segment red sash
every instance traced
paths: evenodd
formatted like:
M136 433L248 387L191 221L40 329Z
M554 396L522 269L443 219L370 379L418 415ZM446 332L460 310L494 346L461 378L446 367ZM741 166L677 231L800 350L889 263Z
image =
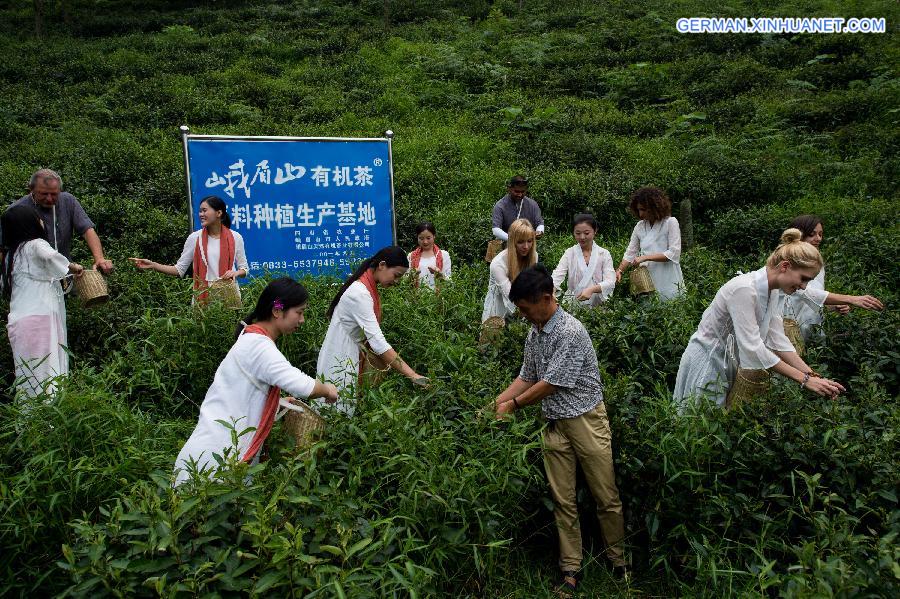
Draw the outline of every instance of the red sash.
M410 264L412 268L418 271L422 253L421 247L417 247L411 254L411 260ZM443 266L443 259L441 251L437 245L433 243L433 250L435 257L437 270L442 272ZM416 275L414 282L414 286L418 287L419 283L419 279Z
M195 247L193 261L193 290L206 289L208 286L207 277L207 264L205 259L208 255L208 233L206 228L204 227ZM218 272L220 278L227 271L231 269L235 259L235 245L234 236L230 229L224 226L221 227ZM198 297L198 301L205 302L208 298L208 293L204 290Z
M373 306L377 322L380 324L382 319L382 310L380 297L377 290L375 281L372 269L367 269L363 275L358 280L363 283L369 292L373 300ZM359 356L359 371L358 375L359 379L358 384L362 385L362 377L364 370L364 366L366 362L365 352L360 351Z
M248 448L241 460L249 463L259 451L271 431L279 405L280 392L280 388L276 386L271 386L266 397L264 409L254 435ZM249 334L258 334L269 335L264 328L256 324L252 324L244 328L244 333Z

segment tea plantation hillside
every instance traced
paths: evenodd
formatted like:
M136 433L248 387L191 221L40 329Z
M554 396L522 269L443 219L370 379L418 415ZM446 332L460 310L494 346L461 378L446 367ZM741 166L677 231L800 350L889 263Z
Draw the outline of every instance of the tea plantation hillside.
M56 168L90 215L117 270L109 280L112 302L92 311L67 301L73 371L57 399L26 412L11 400L12 358L6 338L0 344L0 596L550 597L556 581L556 531L540 454L541 417L534 407L501 425L477 414L518 373L527 326L516 322L484 353L475 346L488 274L482 256L490 234L490 211L511 174L525 173L548 221L540 259L552 268L572 241L569 221L575 212L592 211L602 225L596 241L620 261L634 221L627 211L627 194L642 184L659 185L673 198L675 215L691 200L694 244L681 257L688 293L674 303L632 299L622 284L604 309L581 313L600 357L634 577L629 584L615 580L605 562L589 493L579 496L587 547L582 596L675 596L894 597L900 594L900 470L899 223L900 85L896 2L735 2L713 9L704 2L359 1L209 2L82 0L10 2L0 12L0 195L4 206L24 194L29 176L39 167ZM215 306L201 315L190 308L190 282L134 270L127 256L174 263L188 232L180 124L198 133L371 137L392 129L399 244L412 249L415 222L431 219L454 264L453 282L435 296L404 283L384 292L385 334L412 366L435 381L426 391L393 377L363 397L355 418L333 419L317 452L297 460L290 437L276 425L265 464L235 467L223 483L202 482L178 495L171 488L173 460L196 422L198 407L233 338L236 314ZM808 345L809 364L848 387L838 401L820 399L782 380L764 397L728 413L704 406L678 417L669 401L681 353L715 291L737 271L759 268L794 215L822 215L829 291L879 296L884 312L827 313L822 336ZM888 34L682 35L674 25L683 16L834 16L886 18ZM278 344L294 364L311 374L325 333L334 282L306 279L311 298L306 324ZM266 282L258 279L244 296L249 307ZM74 258L88 261L87 247L78 241ZM35 5L44 7L37 38Z

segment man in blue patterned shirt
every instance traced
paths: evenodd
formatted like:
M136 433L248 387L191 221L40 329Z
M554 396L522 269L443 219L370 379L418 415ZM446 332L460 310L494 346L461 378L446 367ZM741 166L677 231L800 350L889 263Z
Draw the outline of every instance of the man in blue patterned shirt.
M549 422L543 434L544 463L555 504L554 512L560 544L559 564L563 573L562 592L574 592L582 560L582 546L576 499L576 465L580 464L597 506L597 514L607 546L607 554L618 576L627 576L624 554L624 523L620 498L616 487L611 443L612 439L603 399L603 388L594 347L584 325L557 304L551 275L539 264L522 271L512 284L509 297L524 317L534 325L527 336L521 373L496 400L498 418L534 403L541 402L542 414Z

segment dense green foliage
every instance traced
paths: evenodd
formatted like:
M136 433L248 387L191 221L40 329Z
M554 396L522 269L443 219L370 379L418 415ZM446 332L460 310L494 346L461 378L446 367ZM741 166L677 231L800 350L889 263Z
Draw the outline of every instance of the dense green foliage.
M56 168L90 214L118 271L109 279L113 302L93 312L68 302L74 371L59 400L26 413L9 401L0 405L0 595L146 596L263 594L333 596L544 596L555 578L555 535L539 450L540 419L534 408L502 426L475 415L517 372L526 326L511 326L500 344L480 354L475 345L487 274L482 254L492 207L510 174L525 172L547 217L549 234L539 242L542 261L552 266L572 241L567 226L573 212L592 209L602 222L598 242L620 259L633 221L625 209L628 192L646 182L666 187L676 204L691 198L698 246L682 256L689 293L673 304L631 300L622 285L605 309L581 314L600 356L636 578L630 590L607 576L588 497L582 497L590 550L586 594L897 596L900 585L898 440L900 379L896 190L899 173L897 46L889 35L678 35L676 17L712 14L697 0L634 3L392 0L386 28L383 1L147 3L69 0L70 20L47 19L44 40L33 39L33 3L17 0L0 13L0 193L6 203L22 194L30 172L41 166ZM368 136L393 129L399 242L412 246L412 223L429 217L454 259L454 283L437 296L404 285L384 293L386 337L436 384L423 392L394 377L365 395L355 419L334 419L316 453L296 460L286 435L276 426L268 461L245 483L246 466L237 466L223 483L198 482L184 493L170 490L170 470L219 362L231 345L235 315L222 309L193 312L187 282L133 271L124 258L133 254L173 262L187 232L179 124L201 133ZM826 317L824 339L811 343L809 361L849 387L839 402L821 400L782 383L766 398L732 412L702 408L676 419L668 398L682 351L715 290L737 270L758 267L791 217L805 211L824 216L828 289L843 293L871 293L885 300L887 311ZM899 17L896 3L803 2L771 8L743 0L718 10L719 16L828 15ZM323 314L335 288L322 281L307 281L312 299L306 325L279 345L294 364L311 373L327 325ZM9 345L0 344L3 384L11 383ZM262 287L256 282L244 297L248 306Z

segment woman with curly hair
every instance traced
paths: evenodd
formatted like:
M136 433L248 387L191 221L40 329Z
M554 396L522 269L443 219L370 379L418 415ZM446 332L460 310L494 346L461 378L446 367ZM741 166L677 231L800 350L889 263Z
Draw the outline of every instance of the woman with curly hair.
M684 282L680 265L681 243L681 234L678 220L671 216L671 201L662 189L652 186L644 186L632 193L629 207L632 214L640 219L633 231L625 255L616 272L616 279L618 283L624 271L631 267L645 263L659 296L665 301L683 294Z

